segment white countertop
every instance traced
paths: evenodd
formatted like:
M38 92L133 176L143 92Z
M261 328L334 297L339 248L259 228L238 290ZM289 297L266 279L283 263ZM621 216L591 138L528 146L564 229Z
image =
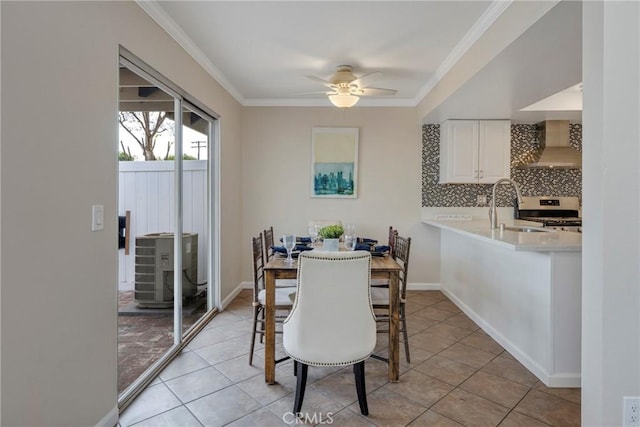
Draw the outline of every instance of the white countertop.
M552 252L561 251L582 251L582 234L575 232L556 231L542 232L523 232L491 230L489 220L485 219L459 220L443 220L430 217L423 217L421 222L441 229L458 233L475 239L485 241L509 249L517 251ZM507 226L520 225L532 226L538 229L540 224L533 222L506 218L501 220L499 215L499 223L503 223Z

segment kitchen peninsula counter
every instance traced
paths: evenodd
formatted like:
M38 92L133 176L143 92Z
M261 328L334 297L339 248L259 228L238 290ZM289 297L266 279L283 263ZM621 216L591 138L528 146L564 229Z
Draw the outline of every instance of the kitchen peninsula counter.
M488 219L460 220L446 220L423 217L424 225L440 229L440 285L443 292L480 327L549 387L579 387L581 378L581 234L572 232L522 232L491 230ZM498 220L508 226L537 225L530 222L510 219Z
M423 218L423 223L445 230L454 232L508 249L518 251L539 251L543 252L560 251L582 251L582 233L553 231L543 232L518 232L506 230L501 232L497 229L491 230L489 219L459 220L441 220L429 218ZM540 224L535 222L510 219L498 220L508 226L530 226L534 228L540 228Z

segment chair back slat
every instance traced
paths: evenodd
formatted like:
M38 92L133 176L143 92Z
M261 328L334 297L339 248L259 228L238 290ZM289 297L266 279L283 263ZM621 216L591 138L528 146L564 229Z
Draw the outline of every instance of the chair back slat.
M274 245L274 233L273 226L269 227L271 228L263 230L264 244L264 250L265 258L268 263L274 255L272 248Z
M402 269L399 273L400 285L400 295L404 300L406 297L407 280L409 264L411 238L399 236L396 231L394 253L394 259L401 265Z
M388 254L392 257L396 256L395 255L395 244L396 236L398 235L398 231L391 226L389 226L388 237L388 245L390 249Z
M263 240L262 232L259 236L252 238L252 254L253 264L254 286L254 301L257 301L258 295L260 290L264 289L264 269L265 261L264 263Z

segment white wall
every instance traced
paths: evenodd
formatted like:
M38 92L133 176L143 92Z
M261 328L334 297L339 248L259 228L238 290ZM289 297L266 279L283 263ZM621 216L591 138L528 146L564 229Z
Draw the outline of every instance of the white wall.
M403 235L412 237L412 243L409 282L431 283L439 281L439 235L437 231L420 223L421 195L421 128L414 108L354 108L346 110L331 108L252 107L243 109L243 213L243 277L246 282L251 280L250 238L273 224L277 236L288 232L306 235L308 219L338 219L356 224L359 235L378 239L386 243L388 226L393 225ZM359 127L359 186L357 199L324 199L310 198L311 131L314 126Z
M117 399L117 301L117 112L118 44L122 45L221 115L222 239L227 242L222 257L222 293L229 293L241 279L240 266L241 202L238 197L242 189L241 107L133 2L1 2L2 52L1 202L2 206L1 277L2 288L1 313L2 334L1 365L2 426L95 425L113 413ZM105 205L105 231L90 232L91 204Z
M583 130L583 291L582 364L583 368L582 411L582 424L586 426L622 426L623 396L640 396L640 177L638 166L640 159L640 88L638 80L640 73L640 4L636 2L584 2L583 29L583 71L584 93Z

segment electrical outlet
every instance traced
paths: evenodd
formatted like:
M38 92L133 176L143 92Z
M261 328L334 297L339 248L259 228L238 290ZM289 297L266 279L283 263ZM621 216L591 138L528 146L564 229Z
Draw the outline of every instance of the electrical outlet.
M623 427L640 427L640 397L623 397Z
M477 195L477 205L481 207L486 206L487 204L487 196L485 195Z

